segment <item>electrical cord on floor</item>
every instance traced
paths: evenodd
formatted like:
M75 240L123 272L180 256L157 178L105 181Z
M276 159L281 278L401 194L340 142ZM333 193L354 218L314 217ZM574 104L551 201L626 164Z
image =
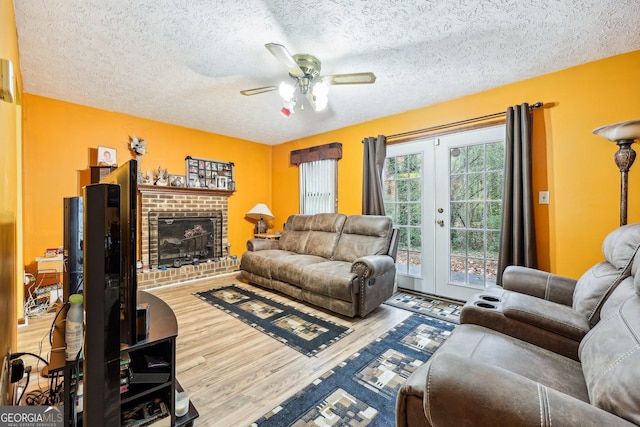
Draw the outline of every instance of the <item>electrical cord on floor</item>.
M20 395L15 404L17 406L19 406L22 399L28 387L30 379L31 366L27 366L25 369L24 373L26 374L26 382L24 386Z
M47 365L48 365L48 363L45 359L38 355L33 353L27 352L20 352L18 353L13 353L11 354L11 358L12 360L20 357L25 355L29 355L34 357L38 359Z
M63 398L63 394L62 381L59 381L60 377L58 373L54 373L51 377L48 389L44 390L40 389L33 390L27 393L25 399L25 404L32 406L54 406L61 402Z

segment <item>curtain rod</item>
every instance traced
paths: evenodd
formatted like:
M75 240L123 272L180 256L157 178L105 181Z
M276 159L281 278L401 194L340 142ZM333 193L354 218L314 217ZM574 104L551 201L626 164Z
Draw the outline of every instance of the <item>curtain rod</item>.
M416 130L387 136L387 140L393 138L400 138L442 129L463 124L471 123L505 115L507 111L504 111L477 117L463 120L449 123ZM542 102L537 102L529 106L529 109L537 109L543 107L544 103Z

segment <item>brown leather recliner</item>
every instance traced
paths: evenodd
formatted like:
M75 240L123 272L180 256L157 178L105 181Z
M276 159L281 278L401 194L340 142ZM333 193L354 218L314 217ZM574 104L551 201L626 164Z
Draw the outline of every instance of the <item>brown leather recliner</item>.
M581 340L578 353L579 361L488 328L472 324L463 324L457 327L429 361L417 369L407 380L398 393L395 424L399 427L412 426L452 427L511 426L580 427L623 426L640 425L640 335L640 257L636 257L629 276L614 289L611 295L601 307L600 320Z
M465 304L461 311L460 324L474 324L492 329L547 349L577 361L579 344L588 331L600 320L600 311L603 304L616 287L631 274L631 266L640 245L640 224L633 224L620 227L609 234L603 242L603 252L605 260L591 267L580 279L576 280L529 268L511 266L506 269L503 276L503 287L492 287L476 295Z

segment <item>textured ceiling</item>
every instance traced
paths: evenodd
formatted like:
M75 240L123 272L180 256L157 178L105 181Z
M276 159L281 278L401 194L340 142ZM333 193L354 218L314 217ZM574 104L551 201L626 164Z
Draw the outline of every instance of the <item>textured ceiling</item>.
M24 92L272 145L425 106L609 56L640 49L640 0L261 0L14 0ZM327 111L314 112L310 107L286 119L279 114L282 104L276 91L245 98L239 90L274 85L290 77L263 45L269 42L284 44L291 53L310 53L322 60L322 75L371 71L378 77L374 85L331 86Z

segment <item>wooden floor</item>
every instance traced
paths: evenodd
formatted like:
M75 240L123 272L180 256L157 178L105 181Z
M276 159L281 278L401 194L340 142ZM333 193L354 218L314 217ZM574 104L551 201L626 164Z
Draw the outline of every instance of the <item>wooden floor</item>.
M190 395L201 416L196 425L231 427L248 425L345 358L410 315L408 311L383 305L365 318L346 318L299 303L284 296L245 283L237 273L216 278L150 290L154 294L166 301L176 314L179 330L177 341L177 378ZM270 296L279 301L353 329L352 333L313 357L308 357L284 345L192 295L196 292L229 285L233 283L260 294ZM53 315L29 319L29 325L20 329L18 336L19 351L41 354L46 360L50 346L48 335ZM46 379L32 375L32 385L38 381L43 388L49 386ZM26 356L26 363L32 365L35 371L36 359Z

